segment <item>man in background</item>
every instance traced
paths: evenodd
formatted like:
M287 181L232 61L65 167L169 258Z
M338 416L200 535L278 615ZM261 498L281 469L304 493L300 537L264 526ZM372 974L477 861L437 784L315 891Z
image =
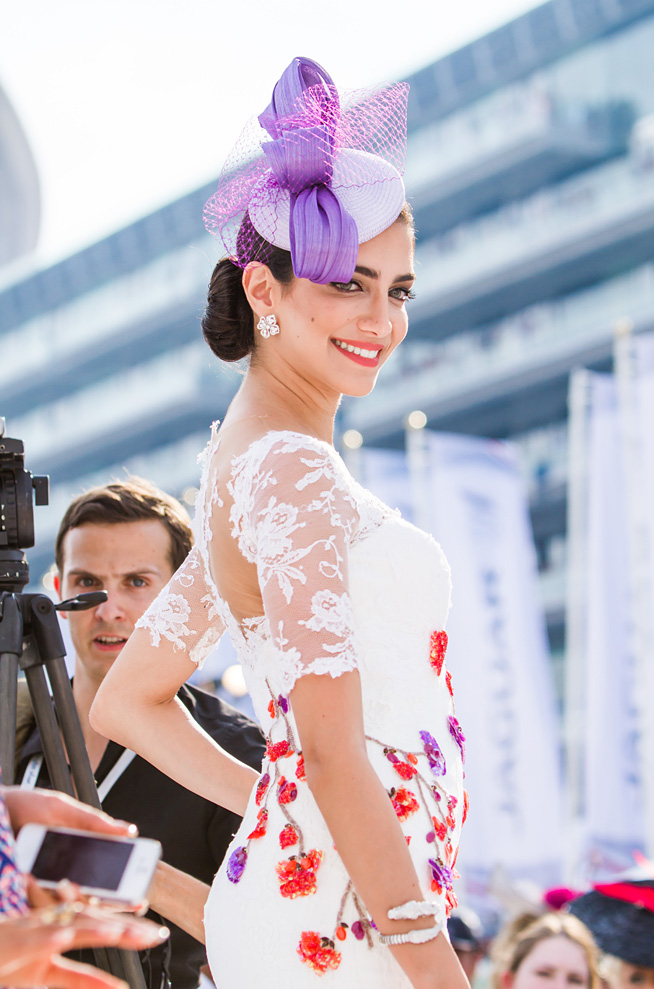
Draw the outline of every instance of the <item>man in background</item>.
M456 909L448 919L447 924L448 933L452 946L471 985L474 983L475 971L485 952L483 932L481 922L476 914L470 909L461 907Z
M56 539L57 591L61 600L89 591L106 590L109 599L95 609L67 613L75 655L73 693L103 809L113 817L137 824L140 835L160 840L164 855L150 892L151 911L167 919L172 933L169 943L141 955L148 989L160 989L169 977L174 989L196 989L201 968L206 962L202 913L210 885L240 820L237 816L183 788L135 754L92 730L88 715L99 686L133 630L135 624L186 557L192 546L192 533L184 508L174 499L144 480L134 478L93 489L75 499L66 511ZM261 767L264 748L263 736L255 723L213 695L187 684L177 694L191 715L222 748L257 770ZM19 755L17 781L26 786L50 786L38 731L33 729Z

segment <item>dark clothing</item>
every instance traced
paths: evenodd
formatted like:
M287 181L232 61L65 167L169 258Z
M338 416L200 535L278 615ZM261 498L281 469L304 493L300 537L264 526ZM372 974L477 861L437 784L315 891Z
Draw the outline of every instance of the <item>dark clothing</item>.
M137 755L115 783L102 803L103 809L113 817L135 823L141 836L155 838L163 844L163 861L210 885L233 835L240 823L239 817L183 788ZM254 722L218 698L196 687L184 685L177 695L196 720L220 746L240 760L259 771L265 746L261 731ZM169 970L173 989L195 989L199 982L199 970L206 962L204 947L182 930L166 921L171 930L170 942L172 954ZM165 945L141 954L148 989L160 989ZM125 749L110 740L94 776L99 786ZM42 753L41 740L36 729L28 739L20 755L17 782L21 782L29 759ZM36 782L39 787L50 787L45 761ZM79 953L92 963L92 954ZM159 920L158 916L150 913L152 919Z

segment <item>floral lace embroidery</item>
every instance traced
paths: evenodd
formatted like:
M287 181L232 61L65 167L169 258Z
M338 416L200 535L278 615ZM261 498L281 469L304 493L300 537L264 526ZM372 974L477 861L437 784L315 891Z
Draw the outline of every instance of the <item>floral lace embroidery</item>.
M311 672L336 676L357 668L353 610L347 588L347 551L360 520L351 491L351 480L335 451L327 444L305 435L285 432L268 434L233 461L233 473L227 488L233 499L230 515L232 534L245 558L256 565L266 616L279 659L277 666L285 691L290 690L298 676Z
M195 547L164 589L136 623L136 627L149 630L151 643L158 647L163 639L170 643L174 650L186 650L191 660L200 666L210 651L217 645L225 627L209 584L199 548Z

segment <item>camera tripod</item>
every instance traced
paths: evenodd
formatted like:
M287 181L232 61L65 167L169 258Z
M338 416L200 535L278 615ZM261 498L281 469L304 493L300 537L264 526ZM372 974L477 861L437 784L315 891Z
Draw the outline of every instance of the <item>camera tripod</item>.
M101 807L65 663L65 647L55 612L81 610L96 606L106 600L106 591L85 593L56 606L47 595L21 593L29 581L29 567L20 546L33 546L32 488L36 489L36 504L48 504L48 477L34 477L23 468L23 445L21 441L4 437L4 420L0 419L0 711L0 764L4 784L14 782L14 768L18 670L24 672L51 782L54 789L73 796L96 808ZM137 953L113 948L95 948L94 953L97 966L127 981L132 989L147 989ZM52 690L52 698L48 688L48 679Z

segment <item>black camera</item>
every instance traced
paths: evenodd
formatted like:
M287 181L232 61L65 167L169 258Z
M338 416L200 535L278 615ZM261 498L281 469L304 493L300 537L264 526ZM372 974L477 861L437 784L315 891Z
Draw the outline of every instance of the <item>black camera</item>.
M36 505L47 505L49 498L49 476L33 476L24 466L24 445L21 440L5 437L5 420L0 417L0 591L17 592L29 582L29 569L23 550L34 546L34 520L32 491Z

